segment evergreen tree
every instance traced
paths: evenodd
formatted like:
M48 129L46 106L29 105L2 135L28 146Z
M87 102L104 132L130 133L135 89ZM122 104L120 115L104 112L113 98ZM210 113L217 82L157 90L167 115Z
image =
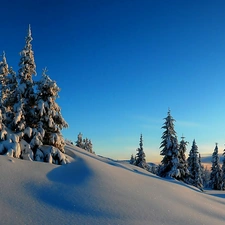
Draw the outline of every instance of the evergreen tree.
M162 148L160 155L164 156L161 162L162 164L160 168L159 175L163 177L169 176L170 177L178 178L178 180L181 176L181 174L179 168L179 147L177 138L176 133L174 129L174 121L175 121L171 115L169 109L168 114L169 115L165 118L165 122L162 128L165 129L162 136L162 140L160 148Z
M201 171L201 165L199 159L198 148L194 139L193 142L191 150L190 149L188 160L187 158L189 174L188 183L201 189L203 186L202 176Z
M84 150L88 151L88 146L89 148L88 142L88 138L85 138L84 141Z
M204 185L204 175L205 177L204 172L204 166L202 164L201 159L201 155L199 152L199 158L200 172L200 176L202 181L201 182L203 187Z
M42 79L36 84L38 85L37 90L37 101L36 116L35 120L37 124L38 131L43 134L43 145L51 145L57 148L64 153L64 148L65 142L61 134L61 129L68 127L68 125L64 119L61 114L61 110L57 103L56 104L56 99L60 90L55 81L52 81L46 73L46 69L43 70Z
M225 150L224 148L223 156L222 169L222 189L225 190Z
M182 135L182 140L180 141L179 150L178 158L179 162L178 168L180 172L180 177L177 178L184 181L188 181L187 180L189 174L187 162L185 152L186 154L187 146L188 142L186 141L184 141L184 137Z
M202 172L203 175L202 176L203 185L205 188L209 188L210 186L210 175L211 173L208 169L206 165L206 167L202 166L203 169Z
M91 140L89 138L88 145L88 149L90 150L87 150L91 153L93 153L93 145Z
M135 159L133 154L132 153L130 160L130 164L134 164L135 163Z
M78 147L83 148L82 135L81 131L78 135L76 143L77 148Z
M136 163L135 161L136 166L138 166L142 168L147 168L147 166L145 158L146 157L143 149L143 139L142 134L140 135L140 139L139 148L137 150L136 159Z
M15 89L17 88L17 84L16 75L11 66L9 69L8 66L6 58L4 51L2 57L2 62L0 62L0 91L1 89L0 96L0 108L2 112L3 122L7 127L11 128L9 125L13 119L14 118L13 109L13 105L15 104L16 100Z
M14 123L16 128L16 131L23 131L28 127L34 128L35 112L35 104L34 83L32 77L34 75L36 75L36 67L34 59L34 54L32 48L31 41L33 40L31 34L31 29L29 25L28 33L27 37L25 39L26 43L24 48L20 53L21 59L20 57L18 76L20 82L18 87L17 90L18 93L17 98L18 103L19 101L19 106L17 104L15 108L14 107L15 113L16 115L14 119ZM18 107L21 110L19 111L18 112ZM27 140L28 142L31 140Z
M220 167L219 157L218 152L218 147L216 142L216 146L212 155L212 165L210 179L211 188L215 190L221 190L223 185L222 184L222 171Z
M0 91L1 89L0 95L1 93L0 98L0 106L3 111L4 109L4 102L7 97L8 93L7 92L7 78L9 71L8 66L5 55L5 52L3 52L2 57L2 61L0 63Z

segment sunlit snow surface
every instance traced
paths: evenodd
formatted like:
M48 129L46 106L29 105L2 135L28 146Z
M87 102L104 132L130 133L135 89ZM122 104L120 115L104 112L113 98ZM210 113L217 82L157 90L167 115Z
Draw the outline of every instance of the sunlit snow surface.
M16 159L4 156L0 156L0 168L1 174L0 179L0 224L75 224L79 225L98 224L122 224L120 225L129 224L149 224L153 225L164 224L179 225L224 224L225 220L225 192L221 191L207 191L203 193L193 187L185 185L174 180L168 180L162 179L134 166L130 165L126 162L119 162L101 157L96 156L73 146L67 145L66 152L75 160L70 164L59 166L50 164Z

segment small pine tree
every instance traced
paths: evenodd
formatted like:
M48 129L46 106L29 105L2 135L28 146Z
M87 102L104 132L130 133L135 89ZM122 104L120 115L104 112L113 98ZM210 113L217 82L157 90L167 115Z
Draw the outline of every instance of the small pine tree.
M223 154L222 168L222 189L225 190L225 148Z
M88 146L89 148L88 143L88 138L86 138L83 140L84 146L84 150L88 151Z
M132 154L129 162L131 163L129 164L134 164L135 163L135 159L133 154Z
M91 140L89 138L88 144L88 148L90 153L93 153L93 145Z
M77 148L78 147L83 148L82 135L81 131L78 135L76 143Z
M162 140L160 148L162 148L160 155L164 156L161 162L162 164L160 168L159 175L163 177L170 176L168 177L180 178L181 174L179 168L178 169L179 163L179 157L178 159L179 151L179 147L177 138L176 133L174 129L174 121L175 121L171 115L169 109L168 114L169 115L165 118L165 122L162 128L165 129L162 136Z
M202 175L203 173L202 177L203 185L205 188L209 188L210 186L210 176L211 172L208 170L207 165L205 168L203 165L203 168L202 173L203 171Z
M201 159L201 155L199 152L199 158L200 172L200 176L202 181L201 182L203 187L204 185L204 175L205 177L204 172L204 166L202 164Z
M216 142L216 146L212 155L212 163L210 179L210 184L212 189L217 190L221 190L223 185L222 182L223 178L222 177L222 171L220 167L219 157L218 152L218 147Z
M188 183L201 189L202 189L203 185L201 169L201 165L199 160L198 147L196 144L195 140L193 140L193 142L191 150L190 149L188 160L187 158L189 174Z
M180 141L179 150L179 156L178 154L179 163L178 168L180 172L180 177L177 178L181 180L183 181L187 181L187 179L189 174L187 162L185 152L186 154L187 146L188 142L186 141L184 141L184 137L182 135L182 140Z
M140 138L139 148L137 150L136 159L136 163L135 161L136 166L138 166L142 168L146 168L147 165L146 162L145 158L146 156L143 149L143 138L141 133Z

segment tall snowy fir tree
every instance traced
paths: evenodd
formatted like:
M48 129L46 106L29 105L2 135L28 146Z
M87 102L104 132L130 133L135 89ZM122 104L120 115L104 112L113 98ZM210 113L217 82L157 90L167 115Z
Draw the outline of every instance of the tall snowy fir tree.
M162 140L160 148L162 148L160 155L164 156L161 162L162 164L160 167L159 175L163 177L170 176L168 177L173 177L178 179L181 178L181 173L179 167L179 146L176 134L174 127L174 121L175 121L171 115L169 109L167 117L165 118L165 122L163 126L162 125L162 129L165 129L162 136Z
M36 67L34 59L34 55L31 42L33 39L31 35L31 29L29 25L28 33L27 37L25 39L26 43L24 48L20 53L21 59L20 57L19 67L20 67L18 72L19 84L17 90L17 97L18 102L14 106L14 110L15 114L14 123L16 131L23 131L28 127L32 128L36 125L34 125L35 115L35 104L34 83L32 78L34 74L35 76L36 74ZM30 141L29 139L25 141Z
M198 147L195 140L193 140L193 142L191 150L190 149L188 160L187 158L189 174L188 183L201 189L202 189L203 185L203 183L201 171L201 165L199 163L199 158Z
M140 138L139 148L137 150L135 165L146 169L147 167L146 161L145 156L146 158L143 148L143 138L141 133Z
M51 145L57 148L64 153L65 142L60 131L64 128L68 127L68 125L64 119L61 114L61 110L57 103L56 104L56 99L60 90L55 81L52 81L46 73L46 69L43 70L42 79L36 84L38 85L37 90L37 99L36 120L38 123L38 128L42 134L42 139L40 139L44 145Z
M212 189L217 190L221 190L223 186L222 179L222 171L220 165L218 151L218 147L217 142L214 151L212 155L212 163L210 179L210 185Z
M186 157L185 152L186 154L187 146L188 142L184 140L185 138L186 137L182 136L182 140L180 141L179 148L179 152L178 156L179 162L178 168L180 172L180 177L177 178L179 179L186 182L188 178L189 173L188 168Z

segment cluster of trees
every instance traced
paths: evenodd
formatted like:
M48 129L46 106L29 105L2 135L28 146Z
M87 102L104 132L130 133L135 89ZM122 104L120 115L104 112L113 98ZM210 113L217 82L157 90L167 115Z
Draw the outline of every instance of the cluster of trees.
M77 138L76 145L76 146L85 150L91 153L95 154L95 152L93 150L93 145L90 139L87 138L83 139L82 136L83 136L82 133L79 133Z
M204 186L209 186L213 189L220 190L225 190L225 157L224 157L222 169L219 162L218 148L217 143L212 156L212 166L210 176L208 179L208 173L202 165L201 160L201 156L198 151L198 147L195 140L193 140L192 146L186 161L186 155L185 157L186 147L188 143L184 141L184 136L179 144L178 143L176 133L174 129L174 120L169 111L168 110L168 115L165 119L165 122L162 128L165 129L162 136L162 140L160 148L162 148L160 153L163 157L161 164L159 168L158 174L163 177L169 176L185 182L201 189Z
M0 63L0 136L0 154L6 154L17 158L49 162L58 164L62 164L66 163L66 158L64 154L64 149L65 143L61 133L61 129L68 127L68 125L61 115L61 110L56 101L56 99L60 90L55 81L51 80L47 74L47 70L44 69L41 79L35 82L32 77L36 75L36 66L34 58L34 53L32 49L32 43L31 29L29 25L28 33L25 39L25 45L20 54L19 68L18 73L15 73L12 68L8 66L5 53L3 51L2 59Z
M201 156L198 151L198 147L195 140L193 140L192 146L187 158L186 157L187 147L188 143L183 136L180 142L178 142L177 135L174 126L175 121L171 115L170 111L169 109L168 114L162 127L164 130L160 147L161 149L160 154L163 158L160 164L157 169L153 168L151 169L146 162L145 155L143 148L143 142L141 134L140 141L140 146L137 150L137 153L135 157L132 154L130 161L131 164L138 166L156 174L162 177L172 177L176 179L192 185L197 187L201 189L205 186L211 187L212 189L221 190L225 190L225 149L223 155L224 155L223 164L221 168L219 161L218 148L217 143L212 156L212 165L211 172L210 175L206 168L204 168L201 162Z

